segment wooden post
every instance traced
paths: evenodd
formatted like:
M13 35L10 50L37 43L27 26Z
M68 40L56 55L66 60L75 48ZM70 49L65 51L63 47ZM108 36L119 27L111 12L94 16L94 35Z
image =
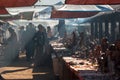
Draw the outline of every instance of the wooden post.
M98 24L99 23L95 22L95 38L98 38Z
M109 32L109 26L108 28L109 24L108 26L109 22L107 20L105 23L105 34L104 34L106 38L107 36L108 40L110 36L108 35L110 35Z
M103 36L103 27L102 22L99 22L99 41L100 43Z
M111 42L114 42L115 40L115 29L117 26L115 21L111 21Z
M95 29L94 31L95 27L93 21L91 24L91 36L95 37L94 36L94 33Z

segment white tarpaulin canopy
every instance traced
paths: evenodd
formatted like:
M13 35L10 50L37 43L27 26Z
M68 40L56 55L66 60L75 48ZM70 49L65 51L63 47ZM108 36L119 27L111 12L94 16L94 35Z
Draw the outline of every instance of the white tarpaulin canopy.
M52 8L54 5L54 9L57 11L55 12L60 11L64 11L63 14L65 15L67 15L70 11L70 13L73 12L71 13L77 12L83 12L84 15L84 12L88 12L87 15L92 12L92 13L96 12L101 12L110 11L114 9L109 5L72 5L64 4L64 0L54 0L50 1L46 0L41 0L37 2L34 6L26 7L18 7L10 8L6 8L10 15L11 17L11 14L13 18L15 15L19 15L18 19L19 17L21 20L21 18L24 13L26 14L26 11L28 15L30 11L30 15L32 11L33 13L33 14L31 18L29 19L34 18L32 19L37 19L46 18L44 19L48 18L46 19L50 18L48 19L53 18L49 16L51 16L51 12L53 8ZM73 18L80 18L82 17L77 16L79 17L74 17L72 14ZM68 12L65 14L64 13L64 12ZM22 18L25 19L25 18L27 19L26 17ZM55 14L53 15L57 15L59 14ZM92 16L88 16L86 17L90 17ZM98 14L96 13L93 15ZM82 15L83 17L82 18L84 18L84 16ZM59 19L61 17L60 15ZM63 17L66 18L66 16ZM22 12L23 14L21 14ZM79 15L79 13L77 14ZM68 15L70 16L70 14ZM72 17L68 17L70 18ZM83 13L80 13L81 14Z
M52 26L56 24L57 23L59 22L56 20L13 20L11 21L19 26L25 26L29 24L30 23L35 24L33 25L38 26L40 24L41 24L46 27L47 26Z
M109 11L114 9L109 5L64 5L62 6L59 8L60 7L55 8L56 10L63 11Z
M42 0L38 1L35 5L51 5L58 4L60 1L63 5L65 2L65 0Z
M38 13L36 12L40 13L38 12L43 13L47 11L46 9L49 7L45 6L35 6L37 7L32 6L30 7L19 7L11 8L7 8L7 12L8 11L10 15L1 15L0 19L9 20L19 19L23 19L32 20L34 17L34 13ZM46 17L46 15L45 14L41 14L41 17ZM50 18L50 14L49 17L46 18ZM50 12L49 11L49 13L50 13Z
M29 7L20 7L10 8L6 8L9 13L9 14L14 15L16 15L23 12L27 12L34 11L32 12L38 11L36 12L40 11L39 12L47 8L48 7L44 7L40 6L42 7L36 7L33 6Z

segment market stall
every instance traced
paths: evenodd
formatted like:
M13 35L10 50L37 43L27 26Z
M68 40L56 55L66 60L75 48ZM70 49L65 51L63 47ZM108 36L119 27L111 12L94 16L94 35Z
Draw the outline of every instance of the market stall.
M83 59L74 58L70 57L63 57L63 61L64 65L63 64L64 69L63 67L63 72L64 76L63 74L63 80L69 79L70 80L108 80L112 79L111 76L112 78L112 74L108 73L102 73L96 69L98 68L98 65L93 64L95 65L93 65L90 61Z

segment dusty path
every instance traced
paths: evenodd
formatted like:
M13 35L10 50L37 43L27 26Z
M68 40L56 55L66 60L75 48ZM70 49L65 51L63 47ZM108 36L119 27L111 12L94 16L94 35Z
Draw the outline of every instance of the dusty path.
M52 68L48 67L46 67L34 68L33 65L32 60L31 62L27 62L25 58L25 55L23 54L21 54L18 60L15 61L8 66L0 68L0 72L3 72L1 73L2 75L5 79L6 80L54 80L53 73L53 72Z

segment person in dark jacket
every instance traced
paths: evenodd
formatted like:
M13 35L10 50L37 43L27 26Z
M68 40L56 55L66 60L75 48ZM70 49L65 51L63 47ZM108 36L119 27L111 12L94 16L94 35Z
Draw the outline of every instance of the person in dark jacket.
M35 26L31 23L30 22L26 28L26 32L25 33L27 34L24 34L25 42L24 40L25 44L26 56L27 61L31 61L33 59L35 47L34 44L34 42L33 38L36 32Z
M44 64L44 56L45 56L44 52L45 40L46 42L44 32L44 28L40 23L38 26L39 31L35 33L34 37L33 38L35 45L36 54L35 52L34 66L36 67L39 67Z

